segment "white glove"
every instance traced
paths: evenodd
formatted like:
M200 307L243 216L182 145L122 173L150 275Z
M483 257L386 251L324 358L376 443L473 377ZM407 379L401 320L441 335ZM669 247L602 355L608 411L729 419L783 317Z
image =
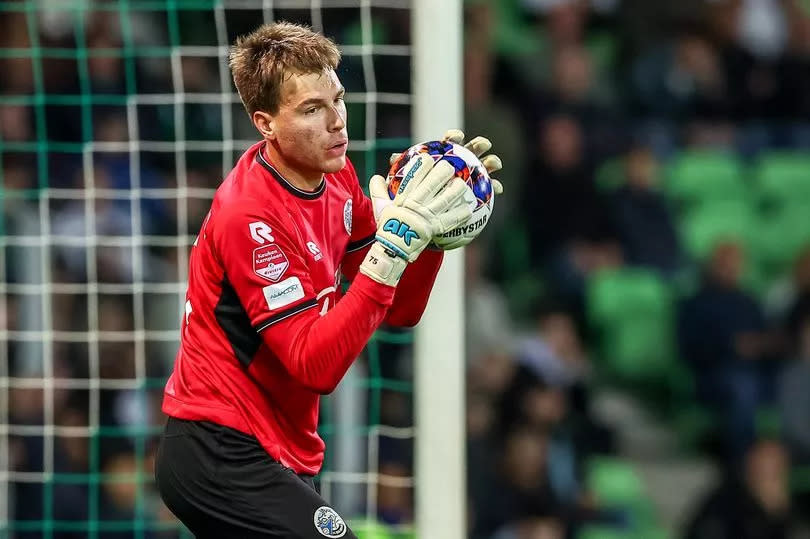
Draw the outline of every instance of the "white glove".
M414 261L435 236L451 230L470 218L471 212L464 199L466 185L462 182L449 181L456 175L453 166L445 161L434 162L431 156L422 154L413 158L406 166L404 175L394 200L383 208L377 216L377 228L376 240L360 267L362 273L382 283L395 286L408 263ZM374 198L388 197L385 179L378 175L371 178L369 190Z

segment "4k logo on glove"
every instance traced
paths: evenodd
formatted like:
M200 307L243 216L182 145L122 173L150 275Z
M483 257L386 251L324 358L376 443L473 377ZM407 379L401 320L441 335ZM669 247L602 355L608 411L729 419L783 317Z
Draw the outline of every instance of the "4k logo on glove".
M406 246L410 246L412 240L421 238L420 237L417 232L411 229L409 225L392 218L387 221L383 226L383 230L392 233L397 236L402 238Z

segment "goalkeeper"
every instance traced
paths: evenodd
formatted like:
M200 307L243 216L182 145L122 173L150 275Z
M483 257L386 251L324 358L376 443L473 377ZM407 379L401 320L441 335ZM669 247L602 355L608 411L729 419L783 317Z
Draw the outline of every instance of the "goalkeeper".
M316 430L320 395L332 392L379 325L412 326L420 319L443 257L440 251L425 250L432 237L452 229L469 218L462 182L449 182L454 172L450 164L423 155L410 161L396 198L390 202L383 178L376 175L369 185L374 202L363 194L353 166L346 157L347 141L344 90L335 72L340 56L334 42L302 26L279 23L266 25L238 40L231 51L230 64L240 98L263 140L248 149L218 189L192 250L180 349L164 395L163 410L169 417L156 460L156 481L165 504L197 537L235 538L272 537L298 538L355 537L340 516L315 490L312 479L323 465L324 445ZM488 140L479 137L467 144L478 156L490 148ZM496 155L483 158L490 171L501 167ZM353 283L342 298L339 283L341 274ZM460 143L464 134L451 130L445 138Z

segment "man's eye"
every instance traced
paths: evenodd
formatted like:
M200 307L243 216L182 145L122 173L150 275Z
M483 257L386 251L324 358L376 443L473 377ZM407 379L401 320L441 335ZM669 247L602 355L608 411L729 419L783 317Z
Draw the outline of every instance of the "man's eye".
M305 110L305 114L309 115L314 114L317 110L316 106Z
M338 103L344 101L344 96L342 95L335 98L335 102Z

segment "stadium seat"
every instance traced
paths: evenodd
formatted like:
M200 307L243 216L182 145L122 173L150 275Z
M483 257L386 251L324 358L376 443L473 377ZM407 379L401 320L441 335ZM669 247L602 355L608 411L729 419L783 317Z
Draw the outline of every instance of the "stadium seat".
M800 154L781 152L771 152L761 158L755 167L755 192L757 204L757 216L755 242L755 247L758 260L768 275L776 275L788 268L800 249L810 241L810 157Z
M679 214L687 214L704 204L722 201L746 201L749 196L743 173L742 165L735 156L723 152L690 151L679 154L667 166L667 180L665 184L665 190L674 203Z
M745 200L732 201L705 201L701 206L682 218L679 226L682 243L689 254L696 260L703 260L711 251L713 247L718 241L726 239L737 239L746 247L750 247L753 234L752 228L753 214L750 206Z
M635 504L644 497L644 488L641 480L637 473L630 464L617 458L604 456L590 457L586 465L586 481L588 490L594 495L599 505L606 507L623 507Z
M595 183L598 190L605 193L608 193L622 186L626 180L624 160L619 157L606 160L597 168L595 176Z
M619 46L618 40L614 34L609 32L594 32L589 35L586 41L585 46L597 72L604 74L611 72L615 65L618 54Z
M796 204L810 204L810 155L782 152L771 152L762 156L756 164L754 174L757 199L763 210L767 212L772 208Z
M810 466L794 466L791 470L789 479L791 491L794 493L804 493L802 494L810 493Z
M754 231L753 253L765 272L769 275L777 275L789 267L802 247L810 242L810 203L792 203L782 206L777 210L758 214Z
M361 520L348 523L358 539L415 539L415 532L411 529L403 529L395 530L390 526L383 523L372 520Z
M636 539L636 536L633 532L602 525L591 525L582 528L576 535L577 539Z
M587 293L587 310L589 321L599 332L601 354L608 373L626 381L638 381L666 376L666 371L671 360L671 346L666 345L672 341L672 297L668 286L662 278L652 271L636 268L625 268L597 273L589 279Z
M576 535L576 539L669 539L673 536L667 530L657 527L645 527L639 530L625 530L603 525L591 525L583 528Z

